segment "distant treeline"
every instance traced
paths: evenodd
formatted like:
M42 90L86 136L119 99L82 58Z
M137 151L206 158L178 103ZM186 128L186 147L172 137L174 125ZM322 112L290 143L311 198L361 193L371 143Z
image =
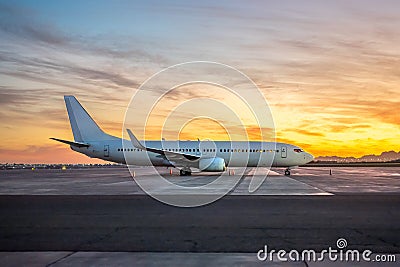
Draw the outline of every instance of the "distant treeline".
M119 164L28 164L14 163L10 164L6 163L7 164L0 164L0 170L4 170L23 169L31 169L29 170L36 169L72 169L91 168L118 168L125 167L125 165Z

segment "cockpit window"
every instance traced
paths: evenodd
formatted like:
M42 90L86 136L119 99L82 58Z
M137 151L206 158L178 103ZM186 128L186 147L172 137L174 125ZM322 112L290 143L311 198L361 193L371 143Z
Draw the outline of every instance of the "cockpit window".
M295 148L294 151L298 153L304 152L304 150L297 148Z

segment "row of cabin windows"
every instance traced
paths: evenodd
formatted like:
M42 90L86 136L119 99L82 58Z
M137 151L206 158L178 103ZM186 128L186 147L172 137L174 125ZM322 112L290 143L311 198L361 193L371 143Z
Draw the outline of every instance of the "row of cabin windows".
M118 148L117 151L144 151L141 149L135 149L137 148L133 149L127 148L121 149L123 148Z
M268 150L262 149L264 150L258 149L220 149L220 152L230 153L241 152L247 153L250 152L250 153L255 152L261 153L270 152L279 152L279 150ZM195 151L199 152L199 149L168 149L164 149L164 151L177 152L197 152ZM134 148L135 149L129 148L119 148L116 150L121 151L143 151L142 149L138 149ZM203 149L203 152L215 152L215 149Z
M262 149L264 150L260 149L248 149L250 150L246 149L220 149L220 152L242 152L246 153L251 152L249 153L256 152L260 153L271 152L279 152L279 150L270 150Z
M196 152L196 149L163 149L163 151L178 152ZM129 149L123 148L125 149L119 148L118 147L117 151L144 151L141 149L135 149L137 148L132 149L128 148ZM211 149L207 149L207 152L215 152L215 148L214 151L211 151ZM197 148L197 152L200 152L199 148L198 150ZM205 150L204 148L204 152L206 152Z

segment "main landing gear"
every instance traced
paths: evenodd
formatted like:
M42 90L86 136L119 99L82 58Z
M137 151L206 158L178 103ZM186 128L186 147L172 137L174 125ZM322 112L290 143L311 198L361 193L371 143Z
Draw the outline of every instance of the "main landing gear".
M285 171L285 176L290 176L291 172L290 174L290 170L288 167Z
M191 174L191 169L189 168L184 168L180 170L180 176L190 176Z

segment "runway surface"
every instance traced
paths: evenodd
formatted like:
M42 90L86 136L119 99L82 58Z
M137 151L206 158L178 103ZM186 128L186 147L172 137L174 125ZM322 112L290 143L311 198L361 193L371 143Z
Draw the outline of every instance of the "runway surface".
M351 167L337 168L332 168L332 175L330 175L330 168L320 168L300 168L293 170L291 177L283 176L283 170L275 170L270 172L267 178L258 190L250 195L314 195L347 194L400 194L400 168L396 167L392 168L388 167L356 168ZM126 168L95 168L93 169L47 170L14 170L0 171L0 195L125 195L146 194L137 185ZM214 173L195 173L191 176L181 177L175 171L171 177L168 170L164 168L159 170L170 182L184 186L193 186L205 184L219 177ZM230 194L237 195L249 195L248 186L251 176L245 176ZM156 183L158 179L149 168L136 168L136 176ZM167 188L157 188L158 192L168 193ZM231 179L225 173L224 179ZM264 171L260 168L259 173Z
M129 172L126 168L117 169L111 168L104 168L102 169L85 169L57 170L17 170L0 172L0 194L25 195L137 195L142 195L146 194L134 181ZM331 194L313 186L275 172L271 171L261 187L251 195L328 195ZM205 185L217 179L220 175L213 173L195 173L191 176L179 176L176 171L170 176L168 169L163 168L158 170L163 174L167 180L174 184L184 187L192 187ZM151 168L136 168L136 178L141 179L149 184L153 184L151 192L159 194L181 194L186 192L168 186L162 187L157 183L160 179ZM249 183L255 170L250 170L247 176L244 177L231 193L237 195L249 195ZM219 183L215 185L215 190L211 190L211 193L219 194L218 186L230 179L234 179L238 176L230 176L225 173ZM261 168L258 172L265 175L268 171Z
M346 238L352 248L371 249L375 252L396 252L400 246L400 214L398 210L400 203L400 196L291 196L228 196L210 205L197 208L178 208L163 204L144 195L130 196L0 196L1 227L0 240L0 250L5 251L26 250L119 251L153 251L208 252L256 252L266 244L273 248L298 249L314 248L320 250L334 245L338 238Z
M304 267L313 266L321 266L317 264L301 262L287 262L283 263L276 260L267 263L257 260L254 254L246 253L165 253L144 252L142 253L132 252L88 252L58 251L56 252L0 252L0 257L2 266L14 266L16 267L25 266L28 261L30 267L43 266L61 267L68 266L144 266L148 267L157 266L205 266L209 267L234 266L267 266L271 267L282 266ZM396 266L386 264L383 266Z
M349 249L369 249L376 253L399 253L400 247L400 177L398 168L335 168L331 177L328 168L298 168L290 178L280 174L281 170L273 172L254 195L247 193L249 179L244 178L231 194L211 204L196 208L178 208L163 204L146 195L134 182L126 169L36 170L0 171L0 251L107 251L156 252L204 252L255 253L265 245L274 249L314 249L318 251L335 245L338 238L346 238ZM176 183L199 184L214 177L209 174L203 175L195 174L190 177L174 176L167 178Z
M334 266L353 266L360 267L365 266L369 267L374 266L395 267L399 266L397 261L385 262L367 262L363 261L341 262L337 261L333 262L328 259L321 261L287 261L283 262L275 258L271 261L259 261L254 253L175 253L165 252L161 253L153 252L87 252L61 251L56 252L0 252L0 257L3 266L14 266L18 267L23 266L28 262L30 267L43 266L61 267L68 266L142 266L150 267L155 266L200 266L214 267L229 266L263 266L276 267L281 266L288 267L311 267ZM372 254L371 259L375 258L379 254ZM398 261L400 258L396 254Z

